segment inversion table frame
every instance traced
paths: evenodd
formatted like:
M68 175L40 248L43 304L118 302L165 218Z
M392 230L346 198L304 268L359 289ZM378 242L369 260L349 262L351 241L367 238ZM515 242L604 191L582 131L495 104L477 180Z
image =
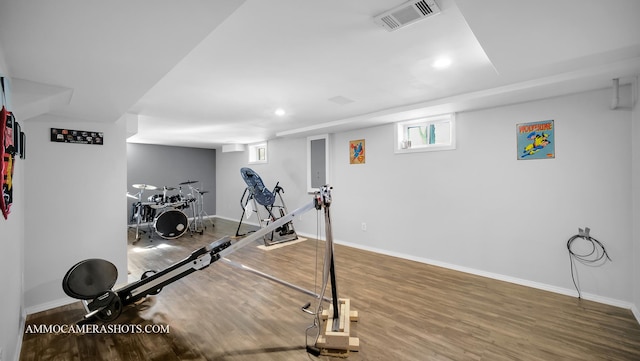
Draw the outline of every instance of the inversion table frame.
M236 237L247 235L239 232L246 214L248 219L252 215L247 213L248 208L250 201L252 206L250 212L255 212L258 219L259 228L264 228L279 217L274 212L277 208L280 218L289 213L281 193L284 193L284 189L277 183L273 191L269 191L264 184L260 176L250 168L244 166L240 171L243 179L247 185L240 200L240 205L243 210L236 232ZM265 246L291 241L298 239L292 222L287 222L263 237ZM263 206L269 216L266 218L261 217L260 209L259 205ZM275 235L277 231L281 238L275 241ZM278 205L276 201L280 201Z

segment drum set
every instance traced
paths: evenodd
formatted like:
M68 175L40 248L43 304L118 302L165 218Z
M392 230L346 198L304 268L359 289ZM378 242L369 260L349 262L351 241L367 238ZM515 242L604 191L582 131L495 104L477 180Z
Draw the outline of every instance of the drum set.
M130 228L135 228L135 242L141 239L141 232L146 233L141 228L146 224L149 228L149 237L151 237L151 226L157 235L165 239L175 239L180 237L188 231L203 234L205 229L204 218L209 217L204 210L204 195L209 192L193 187L199 181L187 181L179 183L178 187L165 186L161 188L147 184L133 184L132 187L139 190L135 195L127 193L127 197L137 200L132 205ZM143 200L144 191L157 191L161 189L163 193L154 193ZM191 223L187 214L187 208L192 210L192 216ZM188 189L188 193L183 194L183 186ZM168 194L177 190L177 194ZM214 224L209 220L212 226Z

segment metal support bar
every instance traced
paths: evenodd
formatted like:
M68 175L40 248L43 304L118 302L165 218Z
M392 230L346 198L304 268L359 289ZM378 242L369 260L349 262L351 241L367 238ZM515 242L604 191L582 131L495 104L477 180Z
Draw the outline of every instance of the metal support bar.
M327 238L325 255L326 254L324 269L324 279L325 289L329 277L331 283L333 311L332 324L332 331L338 331L340 327L340 308L338 302L338 294L336 278L334 255L334 247L332 233L330 211L330 209L327 205L324 209L325 213L325 233Z
M221 258L221 260L232 266L242 270L247 271L254 274L264 278L275 282L319 299L320 295L312 291L298 286L278 278L242 264L228 259L229 258ZM324 301L331 303L332 299L327 297L323 297Z
M125 305L126 305L155 292L165 286L196 271L206 268L212 263L219 259L218 253L230 244L229 237L224 237L215 241L210 244L195 251L188 257L159 272L140 280L127 285L115 291Z
M288 222L292 221L295 217L304 213L316 207L317 200L315 198L312 202L295 210L272 223L231 245L228 236L217 240L204 247L193 252L190 256L175 264L161 271L146 278L130 284L116 291L124 304L129 304L147 295L156 292L163 287L191 273L204 268L221 258L227 256L236 251L254 242L270 232Z

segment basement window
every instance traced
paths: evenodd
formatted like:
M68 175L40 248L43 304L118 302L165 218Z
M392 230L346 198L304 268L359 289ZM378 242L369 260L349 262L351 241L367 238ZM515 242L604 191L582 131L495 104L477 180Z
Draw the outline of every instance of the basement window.
M249 164L267 163L267 142L259 143L253 144L248 146L249 154Z
M455 149L455 118L454 114L447 114L445 115L423 118L400 122L396 123L395 132L396 145L395 150L396 153L405 153L429 151L451 150Z

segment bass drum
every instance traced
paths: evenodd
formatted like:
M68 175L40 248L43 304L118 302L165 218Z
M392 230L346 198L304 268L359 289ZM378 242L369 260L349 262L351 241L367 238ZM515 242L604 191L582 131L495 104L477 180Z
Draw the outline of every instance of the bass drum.
M161 213L154 221L154 227L158 235L166 239L175 239L183 235L188 230L188 217L182 211L175 209L170 209Z

